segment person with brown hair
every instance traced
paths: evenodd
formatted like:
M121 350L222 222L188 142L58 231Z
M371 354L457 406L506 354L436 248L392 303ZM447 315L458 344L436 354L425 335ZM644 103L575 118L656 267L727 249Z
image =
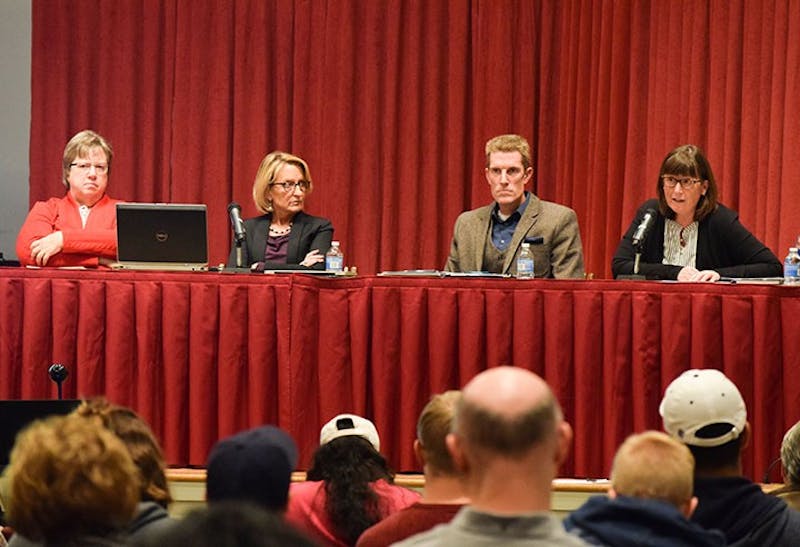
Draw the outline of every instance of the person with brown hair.
M91 130L85 130L74 135L66 145L62 160L62 181L68 193L63 197L36 202L27 217L17 237L16 252L22 265L39 266L73 266L96 267L102 263L109 263L117 259L116 208L117 200L110 198L106 193L114 152L105 138Z
M646 201L639 209L635 217L619 244L612 261L613 276L640 274L650 279L668 279L699 282L716 281L722 277L766 277L782 275L782 264L775 255L740 223L737 213L718 202L718 188L710 164L698 146L688 144L672 149L663 160L655 187L658 198ZM641 253L638 271L634 271L637 251ZM644 220L648 214L649 224Z
M722 546L726 544L721 532L707 530L688 520L696 508L698 499L693 494L694 458L687 447L664 433L655 430L629 436L618 449L613 461L608 496L594 496L567 517L564 524L567 530L573 531L592 544L614 547L626 547L632 545L658 545L708 547Z
M307 481L290 485L286 520L325 545L343 547L355 545L363 531L389 515L416 502L420 498L418 493L393 484L393 474L380 451L380 438L374 425L370 420L354 414L340 414L325 424L320 433L320 445L314 453L311 467L307 474Z
M139 499L136 515L127 528L127 532L131 538L151 533L155 530L169 526L174 522L168 516L167 509L172 500L166 477L166 465L161 447L148 424L131 409L123 406L112 404L103 398L94 398L82 402L74 412L78 416L90 419L96 419L123 442L130 454L136 466L139 486Z
M414 452L423 469L425 480L423 497L416 503L384 519L366 530L359 539L356 547L379 547L388 545L429 529L438 524L449 522L468 500L461 483L461 479L446 445L446 438L451 429L456 406L461 396L460 391L452 390L441 394L434 395L422 410L417 423L417 438L414 442Z
M10 464L6 471L9 480L8 521L14 529L25 537L43 544L70 547L114 546L123 544L125 529L135 514L139 487L136 467L128 451L120 439L98 423L72 415L58 416L35 422L20 433L10 455Z

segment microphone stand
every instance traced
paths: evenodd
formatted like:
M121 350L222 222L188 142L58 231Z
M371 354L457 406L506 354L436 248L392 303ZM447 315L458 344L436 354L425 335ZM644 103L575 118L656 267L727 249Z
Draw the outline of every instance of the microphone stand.
M639 267L640 259L642 252L642 247L641 242L637 245L634 245L635 255L633 271L633 275L620 275L615 278L618 280L628 280L639 281L646 280L645 276L639 274Z
M55 363L49 367L48 373L51 379L57 384L58 400L62 400L62 385L63 381L67 378L68 374L67 368L63 364Z
M236 268L242 268L242 239L236 237L235 244Z

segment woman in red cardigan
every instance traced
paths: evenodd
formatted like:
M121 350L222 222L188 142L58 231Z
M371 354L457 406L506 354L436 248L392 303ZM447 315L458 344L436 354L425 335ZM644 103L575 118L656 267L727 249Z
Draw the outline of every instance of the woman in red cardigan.
M53 198L35 203L21 229L16 242L17 255L22 265L39 266L76 266L95 267L115 260L117 251L116 226L116 201L105 194L113 155L111 145L100 135L90 130L85 130L76 134L66 145L63 156L63 182L68 192L63 198Z

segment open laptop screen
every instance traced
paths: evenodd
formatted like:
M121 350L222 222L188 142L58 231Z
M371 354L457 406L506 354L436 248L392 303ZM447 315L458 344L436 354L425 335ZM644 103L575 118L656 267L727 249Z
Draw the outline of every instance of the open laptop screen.
M118 260L120 268L135 269L156 269L199 270L208 269L206 205L200 204L118 203L117 208Z

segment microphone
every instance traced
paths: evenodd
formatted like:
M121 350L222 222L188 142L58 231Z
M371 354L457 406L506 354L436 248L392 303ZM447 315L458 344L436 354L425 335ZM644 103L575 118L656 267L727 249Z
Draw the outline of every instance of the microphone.
M238 203L232 201L228 206L228 210L234 234L234 238L236 242L240 242L244 241L246 234L245 228L241 216L241 209Z
M632 240L633 246L638 249L644 241L651 226L653 218L657 215L653 208L648 208L645 212L642 220L634 233Z
M64 365L59 363L55 363L50 366L48 371L50 379L56 383L58 387L58 399L62 401L62 382L66 379L68 375L68 371Z

